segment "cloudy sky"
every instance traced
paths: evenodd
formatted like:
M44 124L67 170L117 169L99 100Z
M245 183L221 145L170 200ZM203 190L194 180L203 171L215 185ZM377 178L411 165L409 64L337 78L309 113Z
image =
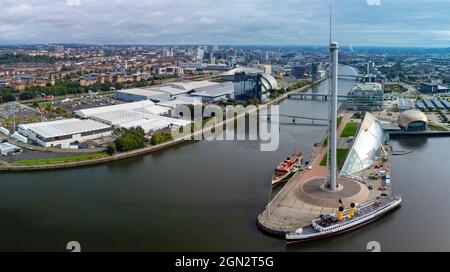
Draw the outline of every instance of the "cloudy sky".
M79 43L150 44L262 44L285 45L323 45L328 43L329 5L334 5L334 39L345 45L353 45L443 47L450 47L450 0L444 0L31 0L0 0L0 44L23 43Z

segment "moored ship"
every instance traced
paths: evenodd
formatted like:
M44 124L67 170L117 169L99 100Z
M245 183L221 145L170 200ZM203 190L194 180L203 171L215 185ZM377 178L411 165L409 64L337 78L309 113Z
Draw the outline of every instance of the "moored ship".
M277 166L274 171L274 174L272 178L272 186L274 186L280 183L285 181L301 168L301 164L303 159L303 157L302 153L296 153L289 157L284 162L280 162Z
M286 234L286 242L290 244L320 239L329 237L344 233L361 227L379 218L389 212L400 206L402 200L401 196L392 197L385 195L381 195L374 201L359 207L356 203L352 203L350 208L346 209L341 206L337 214L333 214L323 215L318 218L313 220L311 225Z

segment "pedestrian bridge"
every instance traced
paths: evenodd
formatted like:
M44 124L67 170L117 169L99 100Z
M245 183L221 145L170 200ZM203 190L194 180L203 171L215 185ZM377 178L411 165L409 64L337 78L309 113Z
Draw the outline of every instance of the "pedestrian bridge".
M326 94L318 94L306 93L304 94L292 94L288 95L289 100L290 99L297 100L309 100L307 99L314 100L321 100L326 101L328 100L330 96ZM338 100L343 101L347 100L350 97L347 95L338 95Z

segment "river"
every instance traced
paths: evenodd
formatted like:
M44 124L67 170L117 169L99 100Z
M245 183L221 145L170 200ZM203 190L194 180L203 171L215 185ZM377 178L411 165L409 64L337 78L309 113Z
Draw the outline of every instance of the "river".
M325 127L293 124L291 120L281 120L281 143L279 149L273 152L261 152L259 141L205 141L181 145L145 156L91 167L55 171L12 174L0 174L0 250L35 251L64 251L68 241L79 241L84 251L364 251L368 242L373 240L381 242L382 250L389 251L450 250L450 238L448 232L450 221L445 215L450 207L449 155L443 147L449 145L448 138L417 138L392 140L396 150L414 150L410 155L393 157L393 182L396 192L401 193L404 199L403 207L367 227L334 239L289 247L283 241L263 235L256 228L256 216L263 209L271 194L270 181L274 165L296 149L308 153L312 151L313 145L324 133ZM281 113L322 117L327 117L327 107L324 102L316 101L285 100L281 104ZM348 80L340 80L340 93L346 93L355 82ZM325 94L329 82L324 82L311 91Z

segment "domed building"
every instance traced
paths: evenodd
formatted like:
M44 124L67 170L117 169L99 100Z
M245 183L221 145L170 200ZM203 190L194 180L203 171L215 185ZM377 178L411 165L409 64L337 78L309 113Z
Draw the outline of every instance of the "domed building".
M235 95L236 99L243 99L243 100L256 97L263 101L267 101L270 94L270 90L274 90L279 88L278 84L275 78L271 75L267 74L260 70L255 68L245 67L239 67L228 71L220 75L223 80L227 80L235 82Z
M239 67L230 70L220 75L224 79L225 79L234 81L236 73L240 73L244 72L249 73L257 73L261 74L262 82L263 87L265 91L274 90L279 88L278 83L274 77L266 73L265 73L261 70L256 68L246 67Z
M399 127L406 131L422 131L427 130L428 124L428 119L426 115L422 112L417 110L407 110L400 114L398 118L398 123Z

